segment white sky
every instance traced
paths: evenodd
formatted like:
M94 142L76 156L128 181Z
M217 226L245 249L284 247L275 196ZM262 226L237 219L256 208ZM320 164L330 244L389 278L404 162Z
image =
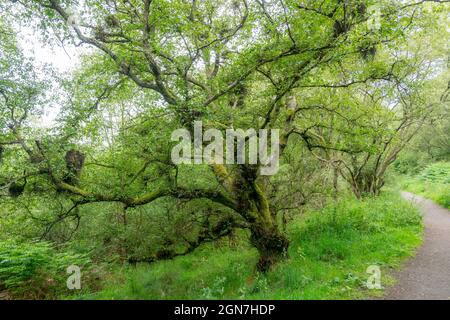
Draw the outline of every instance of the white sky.
M51 46L42 42L41 38L35 33L33 29L29 27L21 26L18 33L18 41L26 56L34 58L38 64L48 64L54 67L59 72L63 74L72 71L78 64L81 51L81 47L78 47L67 45L63 48L58 46Z
M36 66L50 65L55 71L61 75L67 75L74 70L79 64L81 54L87 50L73 45L66 45L64 48L61 46L47 44L43 42L42 37L35 32L31 27L20 25L16 25L15 27L17 31L17 40L25 56L34 59ZM47 128L52 127L55 119L59 111L59 106L57 105L49 105L44 107L44 116L36 124L37 126Z

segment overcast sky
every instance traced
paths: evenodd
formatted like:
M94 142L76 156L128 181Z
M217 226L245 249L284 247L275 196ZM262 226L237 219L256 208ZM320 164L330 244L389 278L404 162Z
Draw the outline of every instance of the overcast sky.
M79 59L82 48L68 45L63 48L59 46L51 46L42 42L41 37L35 33L31 27L22 26L18 26L18 38L19 44L22 48L26 56L34 58L37 63L46 63L51 65L56 68L59 72L63 73L71 71L76 66L79 61Z
M49 65L57 72L62 75L66 75L72 71L78 66L83 48L70 45L66 45L65 47L54 45L52 46L43 42L42 37L35 33L32 27L17 25L15 26L18 36L18 42L25 56L34 59L36 66L45 65ZM42 123L36 125L46 127L51 127L59 110L58 105L52 105L50 106L45 106L45 114L42 119Z

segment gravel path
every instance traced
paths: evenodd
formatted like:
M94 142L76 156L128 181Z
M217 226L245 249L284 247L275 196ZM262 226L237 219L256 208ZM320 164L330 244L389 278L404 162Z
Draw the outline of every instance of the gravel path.
M398 280L397 284L386 294L385 299L392 300L414 300L423 299L450 300L450 211L437 205L431 201L424 198L407 192L403 192L402 196L412 202L416 203L419 207L424 216L425 230L425 237L423 246L419 249L415 257L408 261L399 272L393 274Z

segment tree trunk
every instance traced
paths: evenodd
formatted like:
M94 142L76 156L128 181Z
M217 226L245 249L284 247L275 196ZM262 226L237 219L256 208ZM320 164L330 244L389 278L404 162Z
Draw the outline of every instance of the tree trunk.
M352 190L355 196L359 199L364 195L368 195L377 196L380 194L381 189L384 185L384 178L372 173L366 173L361 176L351 184Z
M272 266L281 260L287 258L288 254L289 241L285 235L279 231L277 227L275 226L268 227L260 224L255 224L251 226L251 236L250 240L252 245L258 250L260 256L257 265L257 270L260 272L268 272Z
M242 216L249 224L251 233L250 242L259 252L259 260L256 267L259 272L268 272L273 265L287 256L287 252L289 245L289 241L285 235L279 229L276 217L270 206L269 200L265 191L265 185L261 179L257 183L257 166L243 166L238 167L239 173L234 182L234 189L239 211Z
M333 198L336 200L338 197L339 192L338 188L338 184L339 172L337 167L334 167L333 170L333 190L334 188Z

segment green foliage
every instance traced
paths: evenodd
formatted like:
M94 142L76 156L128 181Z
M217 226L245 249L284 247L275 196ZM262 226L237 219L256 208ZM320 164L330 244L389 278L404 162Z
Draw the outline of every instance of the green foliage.
M399 159L397 159L393 166L396 172L403 175L415 175L419 173L423 168L425 166L429 163L429 159L423 156L423 154L419 154L415 152L411 152L410 150L406 150L405 152L400 155Z
M84 252L89 252L95 267L106 263L117 271L105 280L106 288L94 297L117 298L345 298L361 296L367 265L394 266L419 243L420 218L415 210L391 194L359 201L346 196L351 191L358 197L378 195L385 182L385 173L411 140L421 156L412 151L395 165L399 173L417 172L431 159L448 159L448 123L444 120L448 97L447 43L448 39L448 5L427 1L409 6L387 0L325 1L196 1L177 0L129 1L114 0L0 1L0 206L0 283L10 291L41 297L65 296L63 271L69 263L88 264ZM175 165L171 160L171 133L178 128L192 129L193 120L202 120L205 129L251 128L280 129L281 168L275 177L261 176L254 167ZM72 73L59 77L41 71L36 62L25 57L17 43L14 19L35 27L45 40L60 39L91 47ZM243 231L189 253L203 241L212 241L223 226L246 227L265 239L268 247L257 246L262 257L276 240L286 231L292 240L289 260L280 264L269 274L256 274L254 268L259 254L247 243L249 232ZM431 192L427 185L434 186L430 197L448 206L448 167L436 165L422 172L414 186ZM42 129L37 125L56 104L59 112L52 128ZM66 155L68 150L77 150L84 159L75 172ZM127 266L127 262L161 260L188 253L188 255L150 265ZM412 140L420 130L433 127L433 132ZM373 18L381 18L376 28L370 23ZM32 242L39 237L49 242ZM71 21L76 12L80 21ZM56 82L60 90L49 87Z
M388 268L397 267L404 258L410 256L421 241L422 224L420 215L414 207L394 194L384 194L378 198L371 198L361 201L349 198L319 211L307 213L305 217L297 219L288 230L292 243L289 250L290 259L278 265L266 275L256 273L253 266L257 259L257 252L246 243L244 235L240 235L239 247L231 246L225 240L219 243L204 245L189 256L178 257L172 261L162 261L149 265L145 264L117 269L111 279L105 282L105 288L97 294L74 297L76 298L117 299L298 299L335 299L362 298L372 294L379 295L380 291L370 292L364 287L368 276L365 269L372 264L382 267L382 284L385 286L392 283Z
M440 163L436 163L428 165L421 173L418 177L421 180L427 182L436 183L449 184L450 186L450 162L438 162Z
M50 292L54 291L59 292L64 291L66 284L66 269L71 265L76 265L80 267L86 266L90 261L86 256L67 251L57 251L50 243L46 242L23 243L12 240L0 241L0 285L8 290L17 294L31 296L41 290L49 290L44 294L51 296Z
M402 183L402 187L406 190L416 194L422 195L449 209L450 207L450 162L441 162L428 165L421 173L413 177L406 177Z
M398 197L390 195L385 195L380 198L370 198L360 201L354 201L352 198L339 201L337 204L328 206L321 211L308 217L304 223L302 233L309 235L322 235L326 233L337 235L341 235L356 230L363 233L369 233L386 232L389 228L413 226L420 224L421 218L411 206L404 204L399 206L395 203L399 201Z

